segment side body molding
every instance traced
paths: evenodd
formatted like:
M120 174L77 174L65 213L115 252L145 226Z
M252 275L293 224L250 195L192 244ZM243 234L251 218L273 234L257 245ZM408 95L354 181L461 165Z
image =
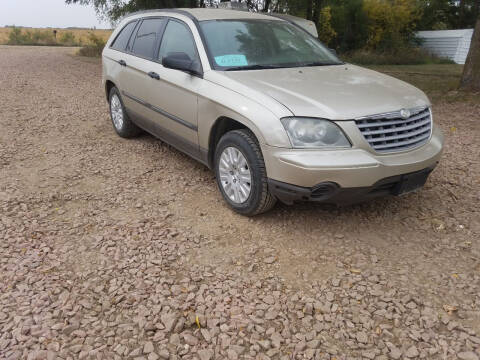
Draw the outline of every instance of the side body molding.
M123 95L143 105L148 108L169 118L174 121L183 125L195 131L199 129L194 125L178 117L163 110L158 107L148 103L138 98L133 95L128 93L129 92L122 91L122 95Z

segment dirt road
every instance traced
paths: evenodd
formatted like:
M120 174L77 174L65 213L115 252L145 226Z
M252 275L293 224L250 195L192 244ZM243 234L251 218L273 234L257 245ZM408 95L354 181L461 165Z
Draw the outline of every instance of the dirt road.
M280 359L376 359L425 358L478 360L480 356L480 106L462 103L435 103L434 120L441 125L447 138L443 159L421 192L340 209L324 205L302 204L289 207L280 204L270 213L250 219L234 214L224 204L216 188L213 175L208 169L147 134L131 141L119 138L113 131L101 82L101 63L71 55L72 49L16 47L0 47L0 358L55 359L178 358L203 360L225 358Z

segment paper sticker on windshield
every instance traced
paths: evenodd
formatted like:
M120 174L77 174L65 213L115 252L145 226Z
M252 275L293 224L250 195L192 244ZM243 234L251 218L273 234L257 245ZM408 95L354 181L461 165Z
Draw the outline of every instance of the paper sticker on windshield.
M247 66L248 64L247 60L245 56L246 55L236 54L228 54L230 55L216 56L215 58L215 62L220 66L228 67L235 66Z

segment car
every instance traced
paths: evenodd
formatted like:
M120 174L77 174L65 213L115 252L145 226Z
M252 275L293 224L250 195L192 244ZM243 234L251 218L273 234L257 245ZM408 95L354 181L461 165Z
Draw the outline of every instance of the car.
M192 9L164 9L135 13L125 17L110 37L102 53L103 80L114 130L121 137L130 138L146 131L204 164L215 172L218 187L227 204L236 212L249 216L259 214L272 208L277 200L289 205L300 200L338 204L352 204L380 196L406 194L422 187L441 157L443 142L442 132L433 121L430 101L422 91L402 81L374 71L343 62L314 36L289 18L267 14L221 9L196 8Z

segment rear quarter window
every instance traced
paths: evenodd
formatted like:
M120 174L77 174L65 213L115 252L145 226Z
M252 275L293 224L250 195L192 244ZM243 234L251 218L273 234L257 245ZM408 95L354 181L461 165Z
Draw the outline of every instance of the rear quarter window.
M132 51L135 55L146 58L153 58L154 47L156 43L159 30L165 19L157 18L148 18L143 20L136 34L136 37L133 46Z
M118 50L123 51L125 50L131 35L134 29L137 22L138 21L132 21L123 27L122 29L113 42L111 46L112 48Z

